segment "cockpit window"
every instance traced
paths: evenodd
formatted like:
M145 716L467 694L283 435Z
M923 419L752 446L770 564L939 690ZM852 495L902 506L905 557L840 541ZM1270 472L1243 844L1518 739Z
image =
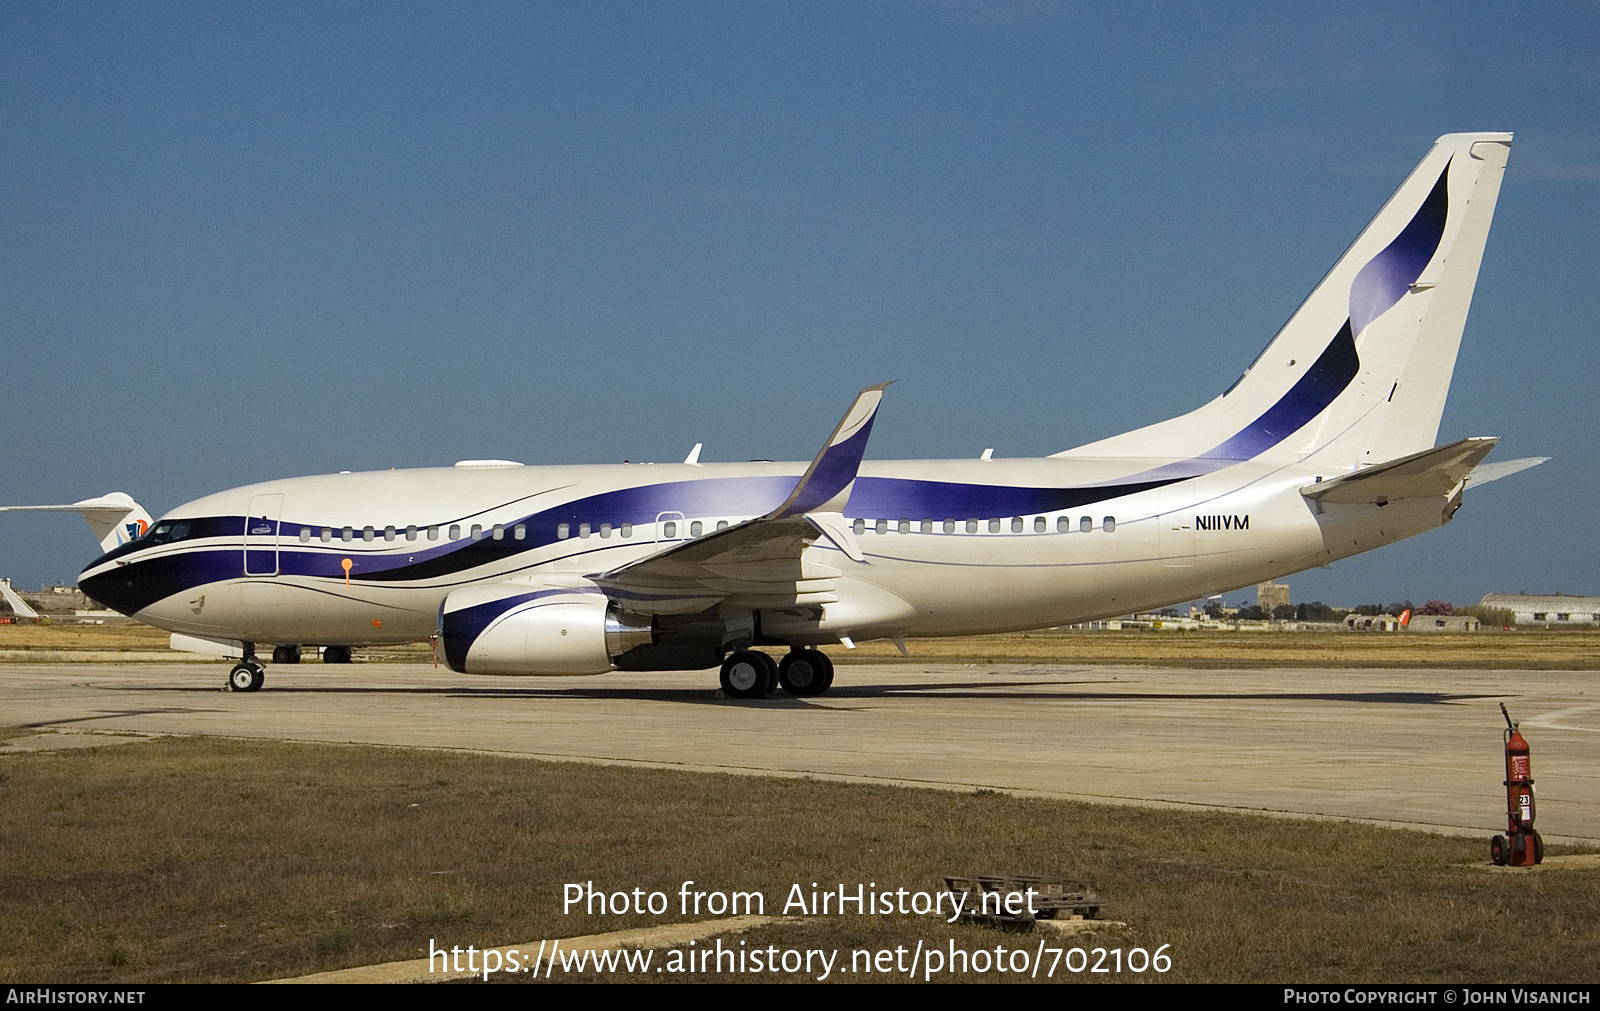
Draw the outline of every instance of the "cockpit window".
M159 522L147 533L143 539L149 546L177 541L188 538L191 534L192 524L185 521Z

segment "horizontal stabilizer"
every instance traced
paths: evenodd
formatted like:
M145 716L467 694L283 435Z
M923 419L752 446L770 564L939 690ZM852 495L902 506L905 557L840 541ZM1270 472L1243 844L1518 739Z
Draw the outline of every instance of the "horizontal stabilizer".
M1481 465L1473 469L1467 478L1468 484L1473 486L1484 484L1510 476L1548 461L1551 457L1530 457Z
M1448 496L1498 443L1498 438L1468 438L1300 488L1302 496L1325 503L1368 504L1383 505L1397 499Z
M113 492L97 498L82 500L73 504L0 507L0 512L76 512L84 517L103 550L108 552L119 546L143 535L148 529L151 522L150 514L124 492Z

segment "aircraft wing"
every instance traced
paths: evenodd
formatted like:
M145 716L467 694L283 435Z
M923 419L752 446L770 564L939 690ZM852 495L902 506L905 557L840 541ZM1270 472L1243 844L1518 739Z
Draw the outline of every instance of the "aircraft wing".
M823 604L834 601L838 569L802 558L806 548L824 536L855 562L865 561L841 512L850 495L886 383L869 387L861 392L786 500L767 514L671 547L613 570L587 577L634 612L666 614L694 613L727 601L751 608Z
M1301 488L1300 493L1307 498L1327 503L1378 504L1405 498L1448 496L1497 444L1498 438L1469 438L1413 454Z

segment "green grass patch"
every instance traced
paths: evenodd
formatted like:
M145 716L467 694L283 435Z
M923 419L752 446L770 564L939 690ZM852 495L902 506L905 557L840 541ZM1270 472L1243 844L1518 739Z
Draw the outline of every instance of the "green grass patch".
M405 750L168 737L139 746L9 756L0 783L0 980L75 982L247 981L425 956L429 945L500 945L681 921L676 902L682 881L707 890L760 890L776 913L793 883L933 890L945 873L1033 873L1090 880L1104 896L1103 916L1129 923L1130 931L1068 942L1088 947L1169 946L1173 968L1162 979L1190 981L1558 981L1591 979L1600 953L1600 871L1486 873L1487 840L1445 838L1348 824L1108 807L971 793L595 766ZM747 946L878 948L955 942L957 947L1034 946L1038 941L929 917L850 914L764 928L740 936ZM562 885L590 881L607 891L662 891L673 899L669 914L563 915Z

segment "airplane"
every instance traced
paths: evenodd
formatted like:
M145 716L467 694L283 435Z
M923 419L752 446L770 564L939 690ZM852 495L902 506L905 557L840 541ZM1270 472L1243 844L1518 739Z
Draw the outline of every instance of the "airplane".
M817 696L831 687L834 666L819 646L865 640L970 635L1065 625L1195 600L1331 562L1445 525L1461 506L1466 486L1504 477L1546 458L1482 464L1497 438L1434 443L1513 136L1504 132L1442 136L1244 374L1216 398L1183 415L1038 459L866 461L866 447L887 383L863 389L811 463L700 463L698 446L682 464L547 466L475 459L440 468L337 474L264 482L204 497L167 512L139 537L112 546L82 571L79 587L100 603L174 634L174 644L232 649L231 690L258 691L265 679L257 648L271 643L275 663L298 663L303 644L323 644L324 662L349 662L351 647L433 639L451 670L471 674L563 675L716 668L726 697Z

